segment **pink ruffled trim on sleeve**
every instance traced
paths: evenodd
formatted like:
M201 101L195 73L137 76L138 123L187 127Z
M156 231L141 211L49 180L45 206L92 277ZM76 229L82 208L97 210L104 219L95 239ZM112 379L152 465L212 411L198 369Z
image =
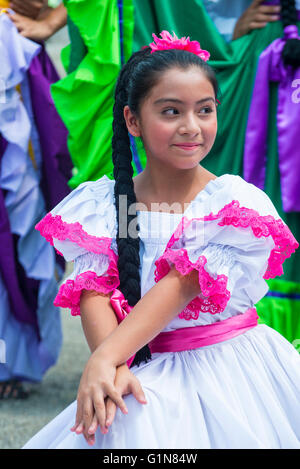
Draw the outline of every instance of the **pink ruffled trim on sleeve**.
M259 238L271 236L275 245L270 254L268 261L268 266L264 275L263 279L269 279L283 274L283 270L282 265L285 260L291 256L299 246L299 244L291 232L288 226L284 224L281 219L275 219L272 215L260 216L256 210L240 207L239 202L234 200L223 208L216 216L211 214L207 217L203 217L206 220L220 219L218 225L222 226L227 225L231 225L243 228L250 226L255 237Z
M186 275L194 269L198 270L199 278L199 283L202 293L192 300L179 315L179 317L187 320L199 318L199 312L215 314L224 311L230 297L230 292L226 289L228 278L224 275L218 275L215 280L204 268L207 261L206 256L200 256L195 263L191 262L185 249L172 250L171 248L167 248L163 255L155 262L156 267L155 274L155 282L157 282L169 272L170 268L170 264L174 264L177 271L184 275Z
M195 218L190 220L184 217L168 242L167 249L173 246L174 243L179 240L186 228L195 220L201 222L218 220L218 226L232 225L236 227L243 228L251 227L254 236L258 238L271 236L275 245L270 254L268 261L268 266L264 275L265 279L273 278L283 274L283 270L282 265L286 258L290 257L300 245L291 232L287 225L285 225L281 219L275 219L272 215L265 216L261 216L257 211L240 206L238 201L234 200L225 206L216 214L211 214L202 218Z
M106 254L111 260L116 261L116 256L111 247L111 243L112 239L107 237L99 237L91 235L84 231L81 224L79 222L71 223L64 222L59 215L54 216L49 212L36 226L35 228L40 231L41 235L53 246L53 238L62 241L68 240L89 251L98 254Z
M80 297L83 290L92 290L105 295L112 291L119 286L119 277L117 265L117 256L111 248L112 239L107 237L97 237L89 234L83 230L82 226L79 222L73 223L64 222L59 215L54 216L49 212L35 227L53 247L53 238L62 241L68 240L74 243L90 252L107 255L109 259L109 265L106 274L102 276L97 276L95 272L89 271L80 274L73 280L68 280L62 284L56 297L54 303L55 306L70 308L72 316L80 315Z
M169 272L170 268L169 263L173 263L176 269L184 275L194 269L198 270L199 274L199 283L202 295L198 296L180 313L179 317L186 319L197 319L199 315L199 311L215 314L224 310L230 297L230 293L226 288L228 278L223 275L218 275L214 280L204 268L207 260L204 256L200 256L196 263L191 262L185 249L174 249L173 244L180 240L181 236L191 223L197 221L201 222L218 220L218 226L231 225L240 228L246 228L251 227L254 236L258 238L271 236L274 242L275 247L271 251L268 261L268 266L264 275L264 279L269 279L283 274L283 270L282 265L285 259L291 256L299 246L299 244L294 237L287 225L284 224L281 219L275 219L272 215L265 216L261 216L257 211L240 206L238 201L234 200L225 206L216 214L210 214L201 218L188 219L183 217L168 243L165 252L156 262L155 281L157 282Z
M80 315L80 298L83 290L92 290L105 295L116 289L119 284L119 278L116 266L110 264L107 272L108 276L102 276L98 277L95 272L89 271L80 274L73 280L68 280L63 284L62 284L54 301L55 306L71 309L71 314L74 316Z

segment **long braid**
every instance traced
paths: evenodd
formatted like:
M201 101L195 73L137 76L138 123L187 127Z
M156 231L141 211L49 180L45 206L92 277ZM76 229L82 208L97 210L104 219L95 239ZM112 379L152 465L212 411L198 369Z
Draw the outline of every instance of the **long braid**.
M136 205L136 196L134 190L132 160L132 155L127 127L123 114L124 108L127 104L131 111L138 117L141 103L159 79L162 74L171 67L180 67L185 70L188 66L196 66L205 74L212 85L217 96L218 86L214 71L203 60L193 53L181 50L173 50L159 51L152 55L150 47L146 47L132 55L122 69L117 82L115 93L115 102L113 110L113 125L112 156L114 168L113 173L115 181L114 191L117 220L117 235L116 239L118 252L118 267L120 282L119 288L131 307L135 305L141 297L139 242L136 210L131 211ZM137 352L132 365L138 365L143 361L148 361L151 357L150 349L147 345Z
M118 267L120 282L119 289L127 300L130 306L134 306L141 298L141 289L139 267L140 267L139 246L139 237L131 237L129 228L136 220L136 215L130 215L129 207L136 203L133 180L132 156L128 132L123 114L123 110L128 101L127 89L131 71L137 60L139 53L131 57L131 58L123 68L120 74L117 84L115 94L115 102L113 110L113 122L112 157L114 166L113 173L115 181L114 193L117 218L117 228ZM132 365L139 365L142 361L146 361L152 357L148 346L147 345L137 352L137 353ZM119 196L126 196L126 200L120 205ZM139 231L138 224L135 232Z
M300 66L300 39L292 38L287 40L282 52L282 58L285 65L291 65L296 68ZM295 4L295 0L281 0L281 14L283 26L284 27L297 24L297 12Z

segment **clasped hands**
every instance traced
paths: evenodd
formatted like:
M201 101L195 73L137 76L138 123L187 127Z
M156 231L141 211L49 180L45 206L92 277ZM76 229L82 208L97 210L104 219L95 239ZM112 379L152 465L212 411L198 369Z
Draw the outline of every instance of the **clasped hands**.
M117 405L125 415L128 411L122 396L131 392L140 404L146 404L146 399L143 390L137 378L128 368L125 361L160 333L169 322L200 292L199 279L199 272L195 268L185 275L181 275L174 267L143 296L128 315L94 350L85 367L79 386L77 397L77 406L76 421L71 430L78 434L82 433L89 444L93 445L95 441L95 433L99 424L103 434L107 433L110 426L115 416ZM91 309L91 300L89 304Z
M115 417L118 406L124 414L129 413L122 396L132 393L140 404L146 404L146 398L142 388L136 376L131 372L126 363L117 367L108 359L103 357L101 353L101 346L93 352L87 363L81 378L77 395L77 409L75 425L70 429L77 434L83 434L88 444L92 446L95 442L95 434L99 425L103 434L106 434Z

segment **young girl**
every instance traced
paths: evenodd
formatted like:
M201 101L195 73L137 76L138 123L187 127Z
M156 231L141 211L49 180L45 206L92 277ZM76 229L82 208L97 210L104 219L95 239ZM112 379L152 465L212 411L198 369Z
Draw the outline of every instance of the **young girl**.
M289 229L282 221L265 193L237 176L225 174L217 178L200 164L212 147L217 133L217 82L213 71L206 63L210 53L201 49L199 43L164 32L150 46L134 54L121 71L115 92L113 149L114 181L104 177L97 181L82 184L39 223L37 228L69 261L74 260L74 272L62 286L56 300L56 305L70 308L73 315L81 314L83 328L92 352L81 379L76 400L26 444L25 448L167 448L300 448L300 357L291 344L268 326L258 325L255 304L268 292L265 279L282 275L282 262L294 252L298 244ZM128 132L135 137L141 137L147 154L147 167L133 180Z

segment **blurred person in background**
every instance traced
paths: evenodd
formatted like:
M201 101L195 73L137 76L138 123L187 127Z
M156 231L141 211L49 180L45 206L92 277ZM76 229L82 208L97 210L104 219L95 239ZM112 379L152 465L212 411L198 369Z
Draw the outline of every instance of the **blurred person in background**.
M50 93L50 85L58 81L59 77L42 44L29 40L19 33L15 23L20 18L25 18L29 23L50 16L53 10L48 8L47 2L40 0L16 0L12 2L0 0L0 82L1 86L0 113L0 309L0 339L5 343L6 355L0 364L0 399L28 397L29 383L39 383L48 369L57 362L62 342L62 335L59 309L53 305L59 282L64 272L64 263L55 253L54 248L43 242L35 229L36 224L46 212L70 192L67 182L71 175L72 166L67 146L67 131L55 109Z

